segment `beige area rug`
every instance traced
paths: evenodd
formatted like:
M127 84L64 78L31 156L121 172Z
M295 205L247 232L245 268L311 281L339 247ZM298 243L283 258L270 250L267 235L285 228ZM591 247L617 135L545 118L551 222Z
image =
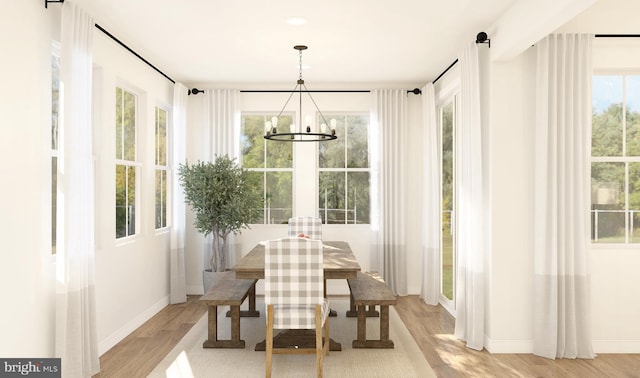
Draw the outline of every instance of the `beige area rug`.
M335 351L326 356L323 365L325 377L382 377L386 378L393 377L405 378L412 377L436 377L417 345L391 305L390 312L390 338L394 341L395 349L353 349L351 345L356 336L356 318L346 318L345 313L349 306L348 297L329 297L331 308L337 311L338 316L330 318L330 337L342 345L342 351ZM263 377L265 373L265 353L254 351L255 345L265 339L264 305L262 298L257 297L257 308L261 313L261 318L241 318L241 339L246 341L245 349L206 349L201 346L207 338L207 315L205 314L152 372L148 377ZM273 377L316 377L315 355L273 355L272 372ZM230 319L222 315L229 309L225 307L219 307L219 339L229 339ZM379 339L379 318L367 318L367 339Z

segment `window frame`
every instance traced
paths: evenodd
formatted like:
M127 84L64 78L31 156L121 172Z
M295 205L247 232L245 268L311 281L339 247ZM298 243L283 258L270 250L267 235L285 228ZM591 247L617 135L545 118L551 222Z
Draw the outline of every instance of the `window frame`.
M52 81L51 96L51 122L48 126L51 139L49 146L49 150L51 161L51 199L51 248L51 255L55 257L57 250L57 225L58 211L57 207L58 177L60 157L60 139L59 141L60 120L63 104L63 88L60 75L61 63L61 47L60 43L56 41L52 41L51 52L51 75ZM55 59L57 60L58 72L58 98L57 109L54 109L54 101L53 97L54 89L54 80L55 80L53 68ZM54 138L54 121L56 124L55 129L56 129ZM58 115L54 119L54 112Z
M170 149L171 143L170 136L171 114L168 107L158 104L154 105L154 179L159 172L164 172L165 176L165 190L163 194L165 207L164 216L164 224L158 227L157 222L158 211L157 194L157 178L154 182L154 230L159 231L169 228L171 225L170 219L171 215L171 207L168 201L170 200L171 196L169 196L171 175L170 162ZM165 165L158 164L159 153L158 138L158 111L165 111L165 131L164 135L165 141L165 149L164 153L165 157Z
M135 96L135 112L134 123L135 137L133 141L135 160L129 160L118 158L114 158L114 169L115 189L116 187L114 202L115 210L117 210L117 172L118 166L122 166L133 169L135 175L134 190L136 194L134 198L134 212L133 217L134 227L132 235L128 233L120 237L117 236L117 227L115 227L115 239L117 243L125 243L139 236L141 231L141 223L142 217L139 210L141 210L141 177L143 164L140 160L139 144L141 128L141 112L141 99L142 95L139 90L133 88L125 83L118 81L114 88L114 104L117 108L117 90L120 89ZM115 119L116 109L114 106L114 128L117 128L117 119ZM117 226L117 213L114 219L114 226ZM123 142L123 150L121 156L124 154L124 139ZM116 138L119 136L115 133ZM124 229L128 230L129 226ZM115 153L119 152L114 150Z
M598 249L637 249L640 242L632 242L630 239L634 231L629 229L629 193L629 163L640 163L640 156L625 156L627 140L626 134L627 130L626 117L627 102L626 77L631 76L640 76L640 68L636 69L606 69L594 69L592 73L592 80L597 76L618 76L622 78L622 117L621 121L622 135L622 151L621 155L615 156L593 156L593 141L590 147L590 160L589 167L591 172L594 163L620 163L624 164L624 174L623 191L625 199L623 213L625 214L624 219L624 241L617 243L599 242L592 236L594 231L593 205L593 188L592 183L593 177L589 174L590 182L590 190L591 196L588 209L590 233L589 242L592 247ZM592 105L594 98L594 93L592 90ZM593 128L593 120L590 128ZM593 131L590 137L593 138Z
M349 116L359 116L366 119L367 123L367 133L366 138L367 142L368 168L348 168L349 136L347 132L348 125L345 124L344 137L344 167L340 168L322 168L320 165L320 153L317 154L317 165L316 187L318 191L316 208L319 216L323 221L323 225L347 225L351 226L364 225L371 225L371 196L369 196L369 221L366 223L350 223L348 215L349 209L349 173L367 173L369 177L369 194L371 191L371 179L372 175L371 158L371 113L363 111L324 111L323 115L326 120L330 119L334 116L338 116L342 117L346 120ZM344 195L345 209L331 209L334 210L343 210L345 215L344 219L344 223L327 223L327 210L321 202L320 183L320 175L324 172L337 172L344 173ZM316 114L316 122L320 123L320 115ZM352 218L357 221L357 215ZM333 143L330 141L322 143Z
M292 217L295 211L294 207L295 203L295 175L294 168L296 164L296 154L292 144L292 162L291 167L285 168L273 168L267 167L268 143L289 143L287 142L278 142L263 140L263 167L244 167L244 156L241 143L242 143L244 119L245 116L262 116L266 121L279 114L279 111L240 111L240 126L238 131L239 135L239 157L240 165L246 170L250 172L258 172L262 174L262 188L263 208L262 223L251 223L256 225L260 224L267 225L281 223L275 222L271 222L270 213L271 215L271 208L268 204L267 197L267 173L291 173L291 207L290 209ZM282 112L281 116L288 116L295 120L295 113L291 112Z
M443 109L451 103L452 109L451 151L452 157L452 186L451 190L452 200L451 204L450 225L452 232L451 240L452 256L452 291L450 300L443 292L443 253L444 239L442 231L444 222L442 221L442 217L445 210L442 201L439 203L441 217L440 248L440 259L439 299L439 303L450 313L455 315L455 311L457 279L456 275L457 269L457 245L456 241L457 229L457 174L456 170L457 122L459 119L459 91L455 90L441 97L436 106L439 150L438 148L439 159L441 163L439 168L441 197L444 200L443 189L443 143L444 139L443 132Z

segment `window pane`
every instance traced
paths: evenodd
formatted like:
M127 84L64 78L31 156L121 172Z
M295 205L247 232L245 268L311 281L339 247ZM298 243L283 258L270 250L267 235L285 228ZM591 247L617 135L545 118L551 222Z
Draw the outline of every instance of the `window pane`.
M369 122L368 117L358 116L346 116L347 128L347 168L369 168L368 157L368 130Z
M267 152L266 157L266 168L293 168L293 143L267 141L263 139L264 131L264 121L260 137L266 145ZM292 121L292 117L289 115L281 115L279 118L279 123L290 125Z
M591 175L592 187L592 241L599 243L625 243L625 201L624 194L625 170L624 163L592 163Z
M264 157L265 143L263 139L265 118L263 115L243 115L241 127L241 144L242 164L244 168L264 168Z
M369 172L347 172L348 189L347 220L349 224L369 224L370 205L369 198Z
M167 128L167 112L164 110L156 107L156 165L166 166L166 154L167 148L166 144Z
M345 172L319 172L319 193L320 215L324 224L343 224L346 222L345 183Z
M266 190L265 192L267 208L267 212L266 217L269 223L282 224L286 224L292 215L292 172L266 172Z
M337 115L325 115L325 118L329 123L331 119L336 119L336 134L339 139L325 142L319 142L319 168L345 168L345 116ZM318 114L317 119L317 123L319 124L323 121Z
M116 137L115 159L123 159L124 156L123 151L123 143L122 139L123 135L123 111L124 107L123 102L123 90L117 87L116 90L116 125L115 139Z
M593 76L592 97L593 118L592 121L592 156L622 156L623 152L622 145L622 95L623 91L622 76Z
M52 110L51 119L51 150L58 150L58 128L59 116L60 102L59 104L60 95L59 91L60 87L60 58L52 54L52 103L51 112Z
M640 76L628 76L626 82L626 138L627 156L640 156Z
M116 165L116 237L119 238L135 234L135 179L136 171L135 167L120 165Z
M126 174L126 167L118 164L116 167L116 238L126 237L127 231L126 186L127 179Z
M53 156L51 162L51 187L52 209L51 213L52 219L52 227L51 231L52 241L52 253L55 254L56 252L56 248L57 219L57 161L57 157Z
M136 172L136 167L127 167L127 213L128 231L128 235L135 235L135 194Z
M630 223L629 227L630 231L629 242L634 243L640 243L640 163L629 163L629 221Z
M124 91L123 98L124 110L123 117L124 139L124 160L136 161L136 97L131 93Z
M448 300L453 300L454 264L454 241L453 208L454 200L453 195L454 181L453 169L454 165L453 156L453 102L441 109L442 156L442 169L441 173L442 177L442 230L441 271L442 275L441 286L441 292Z
M155 216L156 220L155 224L155 228L162 228L167 226L166 217L166 174L167 174L166 170L156 170L155 180L156 196L156 207Z

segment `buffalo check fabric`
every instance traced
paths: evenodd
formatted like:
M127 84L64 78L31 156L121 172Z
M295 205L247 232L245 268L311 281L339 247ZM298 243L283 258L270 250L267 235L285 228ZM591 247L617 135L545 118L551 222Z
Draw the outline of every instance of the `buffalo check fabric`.
M323 273L323 249L321 240L293 237L267 241L265 245L265 305L274 304L274 329L315 329L315 304L322 304L322 323L326 318L329 311L329 304L324 296Z
M288 222L288 236L293 237L297 236L301 233L308 235L311 239L322 240L322 222L321 218L315 217L296 217L294 218L290 218Z

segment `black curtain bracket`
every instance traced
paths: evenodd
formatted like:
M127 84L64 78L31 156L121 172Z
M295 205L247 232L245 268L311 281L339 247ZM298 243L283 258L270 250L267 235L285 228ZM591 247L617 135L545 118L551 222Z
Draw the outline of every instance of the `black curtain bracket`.
M487 43L489 48L491 47L490 40L488 37L487 33L483 32L481 32L477 34L476 41L474 41L478 44L479 43Z
M197 95L199 93L204 93L204 90L200 90L196 88L191 88L193 89L188 89L188 95L195 94L193 95Z
M51 3L64 3L64 0L44 0L45 6L45 8L48 8L48 4Z

